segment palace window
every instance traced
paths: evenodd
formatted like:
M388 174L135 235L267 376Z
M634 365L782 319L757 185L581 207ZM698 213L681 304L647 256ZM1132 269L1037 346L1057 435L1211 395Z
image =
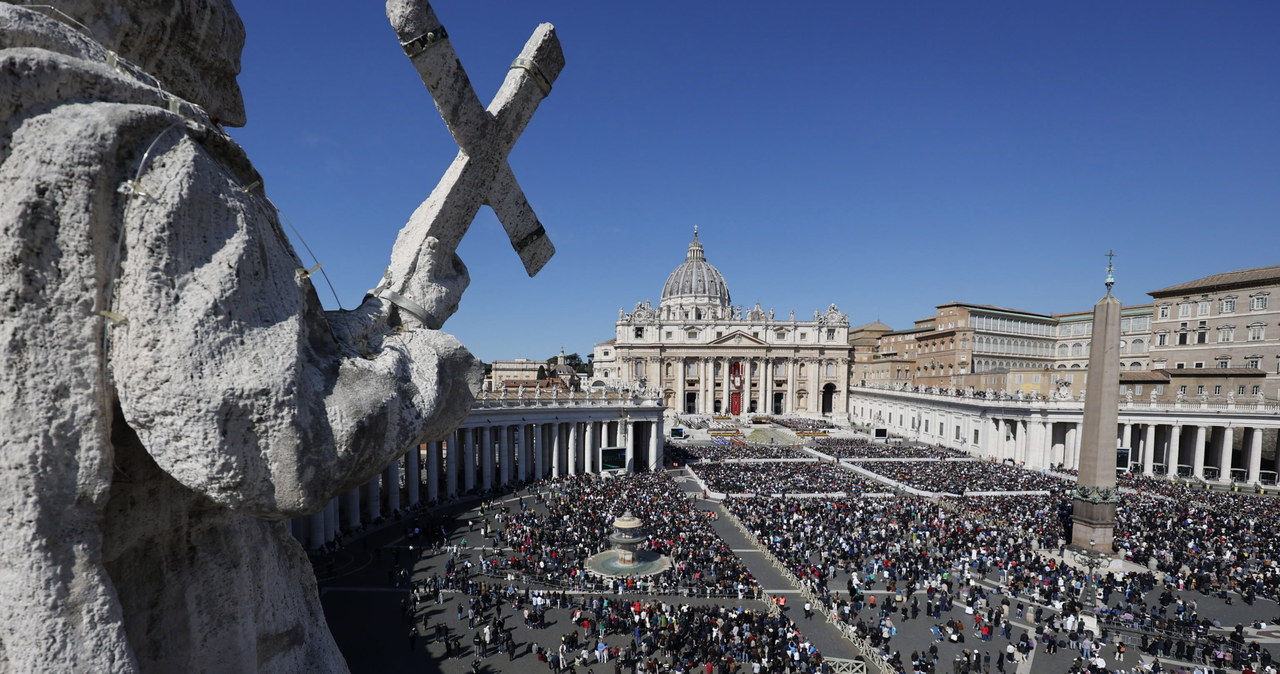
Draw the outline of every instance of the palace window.
M1248 327L1249 332L1248 337L1248 341L1262 341L1265 336L1265 324L1255 324Z
M1244 385L1240 385L1237 389L1237 395L1244 395L1246 387Z
M633 332L634 338L639 339L643 339L644 335L644 328L640 327L636 327Z
M1204 368L1204 362L1199 362L1199 361L1193 363L1193 368L1200 369Z
M1218 328L1219 342L1234 342L1234 326L1227 325L1229 326L1221 326Z
M1251 310L1263 310L1267 308L1267 297L1264 295L1259 295L1251 298Z
M1226 298L1221 300L1220 307L1220 313L1233 313L1236 309L1236 302L1235 298Z
M1222 386L1220 385L1215 385L1213 390L1213 394L1216 395L1221 395L1222 391Z
M1167 341L1168 334L1163 332L1157 334L1157 346L1167 346L1168 339Z
M1178 314L1179 318L1191 316L1191 307L1190 303L1185 302L1178 305Z
M1254 395L1258 395L1259 394L1261 389L1259 385L1253 385L1251 389L1251 393Z
M1178 388L1178 392L1181 394L1185 395L1187 392L1187 386L1185 385L1180 385Z
M1206 391L1206 389L1204 385L1197 385L1196 390L1196 394L1199 395L1204 395Z
M829 342L836 338L836 333L835 329L827 329L826 334L826 338Z
M1260 368L1261 358L1260 356L1252 356L1244 358L1244 367L1257 369Z
M668 330L664 332L664 339L669 340L671 340L673 336L673 332L669 330Z
M1224 356L1222 357L1218 357L1216 361L1218 368L1229 368L1231 363L1231 358L1228 356Z
M1169 309L1169 305L1161 305L1159 308L1159 312L1158 314L1159 318L1164 319L1168 319L1170 314Z
M690 330L686 332L686 337L689 339L697 339L698 335L698 330Z
M807 333L802 331L798 333L798 337L799 341L807 341Z
M1154 392L1158 395L1163 395L1164 393L1164 386L1162 385L1156 385L1154 388Z
M1202 300L1198 302L1197 313L1199 315L1208 315L1210 312L1210 308L1211 302L1208 300Z

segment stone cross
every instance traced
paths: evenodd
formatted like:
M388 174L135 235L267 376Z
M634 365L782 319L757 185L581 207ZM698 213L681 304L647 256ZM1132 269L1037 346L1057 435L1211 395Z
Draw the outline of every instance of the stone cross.
M540 24L509 69L507 77L487 109L480 102L440 22L426 0L387 0L387 16L459 147L459 153L429 196L413 214L397 240L396 253L409 259L393 259L384 286L395 293L401 292L424 251L430 248L447 256L455 250L482 204L488 204L495 212L530 277L536 274L554 254L554 248L515 179L507 160L508 153L563 68L565 59L552 25Z

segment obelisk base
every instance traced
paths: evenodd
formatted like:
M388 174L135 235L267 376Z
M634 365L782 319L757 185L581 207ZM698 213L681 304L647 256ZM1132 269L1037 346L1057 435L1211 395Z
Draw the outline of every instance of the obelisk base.
M1077 547L1102 553L1109 556L1113 554L1116 503L1112 502L1099 503L1077 498L1073 500L1072 525L1072 545Z

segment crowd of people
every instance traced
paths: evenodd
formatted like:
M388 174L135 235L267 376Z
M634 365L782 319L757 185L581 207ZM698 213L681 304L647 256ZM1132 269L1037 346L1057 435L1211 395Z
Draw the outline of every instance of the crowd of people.
M608 540L614 520L628 511L643 521L649 536L640 549L672 557L670 569L639 583L633 580L609 582L610 590L743 598L756 597L759 586L741 561L715 532L708 513L698 509L666 472L628 475L609 479L588 475L564 478L538 485L537 507L522 501L520 508L500 508L493 513L491 526L487 518L480 536L495 550L480 560L480 572L500 578L511 577L578 588L597 588L601 584L584 571L587 558L612 546Z
M1072 483L1060 478L1006 464L975 460L971 461L914 461L910 462L866 461L856 464L860 467L910 487L928 492L958 494L969 492L1004 491L1029 491L1042 490L1061 492L1070 488Z
M697 461L712 462L736 459L812 459L814 455L804 452L798 445L755 443L735 438L713 438L710 443L686 444L667 444L664 450L666 457L672 462L684 465Z
M889 444L882 442L876 442L863 438L828 438L815 439L815 450L839 459L909 458L920 459L935 459L958 458L968 456L962 452L948 447L913 444Z
M691 467L697 476L704 481L709 491L724 493L786 494L843 492L851 494L884 491L883 485L835 464L812 461L801 461L750 463L722 463L696 464Z

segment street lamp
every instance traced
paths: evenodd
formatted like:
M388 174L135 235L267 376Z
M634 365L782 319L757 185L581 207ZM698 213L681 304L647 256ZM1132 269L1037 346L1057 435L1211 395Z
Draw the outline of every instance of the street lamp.
M1104 565L1109 556L1100 551L1096 550L1097 539L1090 539L1088 549L1073 549L1071 553L1077 562L1089 569L1086 587L1087 593L1086 608L1091 611L1097 608L1098 585L1095 578L1096 570Z

